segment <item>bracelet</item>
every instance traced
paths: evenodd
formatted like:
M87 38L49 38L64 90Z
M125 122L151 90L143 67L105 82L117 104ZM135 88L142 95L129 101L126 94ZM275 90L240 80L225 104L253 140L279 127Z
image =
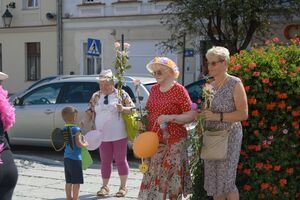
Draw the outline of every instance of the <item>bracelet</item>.
M220 112L220 122L223 122L223 112Z

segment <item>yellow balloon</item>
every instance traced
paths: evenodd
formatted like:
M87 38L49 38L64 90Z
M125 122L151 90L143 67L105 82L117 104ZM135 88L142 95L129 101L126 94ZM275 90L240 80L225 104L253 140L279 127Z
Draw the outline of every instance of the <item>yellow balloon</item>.
M140 158L145 158L150 157L155 154L158 148L159 144L159 139L157 133L149 131L141 134L134 140L133 145L133 150L135 155Z

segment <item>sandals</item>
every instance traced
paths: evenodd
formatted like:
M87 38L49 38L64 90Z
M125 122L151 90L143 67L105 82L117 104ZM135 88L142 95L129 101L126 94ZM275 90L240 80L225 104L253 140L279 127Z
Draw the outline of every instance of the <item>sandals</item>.
M102 186L98 192L97 191L97 196L101 196L99 197L103 196L101 197L109 195L109 191L110 191L108 187L106 186Z
M116 192L116 197L125 197L128 191L124 186L122 189L121 187L117 193Z

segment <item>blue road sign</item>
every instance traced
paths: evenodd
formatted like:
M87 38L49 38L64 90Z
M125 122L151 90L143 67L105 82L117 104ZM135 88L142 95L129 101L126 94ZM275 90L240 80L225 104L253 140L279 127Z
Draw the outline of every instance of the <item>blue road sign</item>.
M91 56L99 56L101 53L101 44L100 40L96 39L88 38L88 49L87 54Z
M193 57L194 55L194 49L185 49L184 53L185 57Z

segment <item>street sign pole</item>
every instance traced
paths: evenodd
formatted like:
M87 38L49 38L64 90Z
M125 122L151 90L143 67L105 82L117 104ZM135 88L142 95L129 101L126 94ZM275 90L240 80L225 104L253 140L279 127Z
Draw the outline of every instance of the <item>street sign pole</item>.
M185 45L186 41L186 35L184 32L183 37L183 44L182 59L182 84L184 87L185 83L184 85L185 73L185 49L186 43Z

